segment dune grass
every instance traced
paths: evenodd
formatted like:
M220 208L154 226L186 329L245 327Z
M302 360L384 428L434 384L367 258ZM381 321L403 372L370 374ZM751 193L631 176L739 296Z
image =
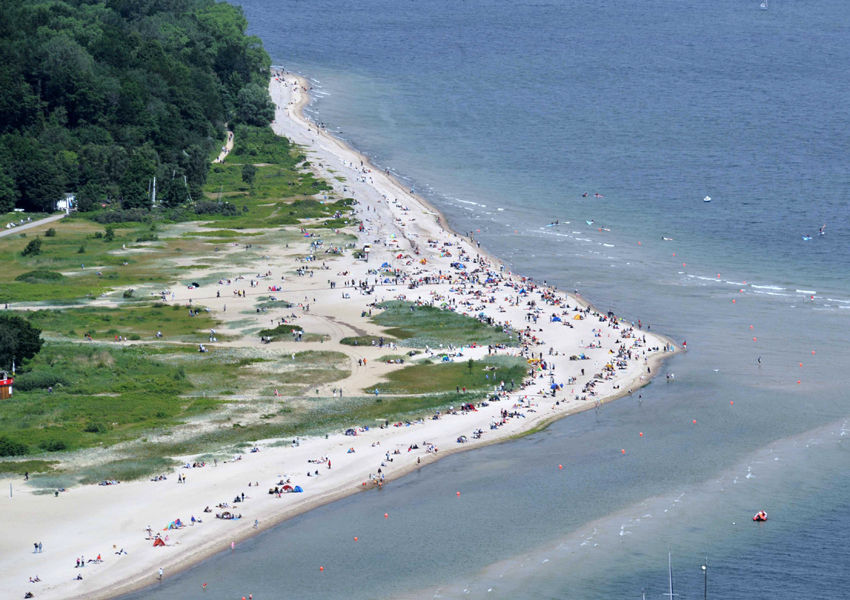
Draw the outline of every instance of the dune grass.
M439 394L462 388L470 392L490 391L503 380L508 388L511 381L521 382L526 373L527 365L523 358L501 356L475 361L470 365L467 361L459 362L445 362L433 363L429 361L419 362L391 372L385 376L385 380L363 391L367 394L376 388L382 393L391 394Z
M435 346L452 344L459 346L475 343L484 345L495 344L516 345L516 340L510 335L503 332L501 328L488 325L474 318L435 307L415 305L411 302L399 301L389 301L378 306L384 310L371 318L373 322L385 328L387 339L394 338L404 345L411 347Z
M115 335L128 336L135 335L142 339L156 339L156 332L162 332L164 340L203 341L211 328L217 328L220 324L210 313L200 312L194 317L190 317L187 309L179 306L158 303L150 305L116 308L94 307L41 310L30 312L21 312L33 325L45 332L72 337L82 337L87 334L96 340L100 339L111 340Z

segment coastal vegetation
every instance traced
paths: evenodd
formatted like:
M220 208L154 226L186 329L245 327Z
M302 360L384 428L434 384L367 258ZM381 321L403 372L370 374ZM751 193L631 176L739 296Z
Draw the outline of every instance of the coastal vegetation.
M331 396L330 389L353 375L351 345L377 345L382 337L363 334L336 340L293 323L275 326L255 315L276 309L298 310L289 299L259 295L237 321L228 321L199 305L173 304L170 292L181 287L201 288L201 299L213 299L238 267L262 264L268 247L292 247L296 260L332 262L344 246L349 253L356 238L340 228L356 226L353 199L336 194L301 147L270 130L274 112L267 89L269 60L258 39L248 36L242 10L214 0L173 0L167 3L88 0L25 0L0 6L0 103L7 117L0 126L0 226L21 221L20 207L33 219L49 215L66 193L76 196L76 211L59 221L5 236L0 244L0 301L8 310L0 315L0 369L16 367L13 395L0 405L0 473L39 473L33 484L54 488L109 479L129 480L168 470L175 456L238 450L249 440L283 439L383 421L409 421L484 395L499 380L522 379L524 361L499 357L473 363L416 363L391 371L377 385L353 397ZM516 343L504 330L438 307L395 301L380 304L368 324L385 330L384 341L412 348ZM304 332L297 352L257 344L258 336L286 344L295 332ZM231 130L234 148L217 160Z
M76 193L80 209L87 212L105 204L130 209L150 207L150 181L156 176L164 203L180 204L187 198L201 199L209 167L209 156L225 137L225 123L247 123L262 128L273 118L273 109L266 87L270 61L258 38L246 35L247 21L238 7L211 0L174 0L167 3L89 0L24 0L0 5L0 102L4 116L0 129L0 214L17 205L30 210L51 211L65 192Z

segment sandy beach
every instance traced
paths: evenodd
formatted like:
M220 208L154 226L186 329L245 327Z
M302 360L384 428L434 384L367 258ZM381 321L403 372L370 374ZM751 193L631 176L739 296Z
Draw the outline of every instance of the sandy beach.
M252 279L262 271L272 275L239 297L223 287L219 298L207 288L178 291L175 303L203 302L225 323L242 319L270 284L280 285L279 295L310 305L299 313L298 323L308 332L329 336L323 347L347 354L352 373L346 379L315 388L318 395L359 395L396 367L377 360L388 353L387 347L339 345L341 337L384 333L361 314L382 300L405 299L488 320L522 339L521 346L504 348L473 347L435 348L411 360L448 353L454 361L485 358L489 353L528 358L530 375L521 387L494 379L491 398L469 397L475 408L415 422L363 429L361 423L350 423L358 435L334 434L270 446L275 440L248 440L256 449L215 464L174 470L164 481L125 482L118 485L77 487L59 495L38 495L17 479L1 501L0 523L5 534L0 541L0 598L21 598L30 590L36 598L110 598L156 582L161 568L166 578L217 552L239 551L240 541L295 515L370 487L383 478L384 491L392 493L392 480L447 455L510 439L553 421L635 392L656 374L664 358L679 350L669 339L598 312L584 300L513 274L470 237L451 231L441 213L388 174L374 168L367 159L308 120L302 112L310 100L308 80L290 73L276 73L268 88L277 107L273 130L303 147L315 174L332 184L336 195L356 199L355 214L363 228L349 227L343 232L358 236L357 249L372 245L367 262L350 252L300 263L304 248L269 248L261 262L233 267L232 278ZM304 346L287 340L267 346L283 355L302 350ZM255 318L265 324L293 311L276 309ZM303 493L269 494L287 482L303 488ZM261 345L257 338L224 342L233 345ZM243 517L235 520L216 519L224 510ZM155 548L148 527L166 544ZM309 276L290 276L300 266L310 270ZM191 467L195 456L174 457ZM186 527L166 529L179 518ZM74 566L81 556L86 566ZM27 583L36 574L41 582Z

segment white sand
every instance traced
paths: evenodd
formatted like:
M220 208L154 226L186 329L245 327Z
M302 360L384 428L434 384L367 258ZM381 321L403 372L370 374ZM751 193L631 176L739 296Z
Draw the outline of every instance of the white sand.
M373 170L364 157L307 123L300 110L308 100L304 80L287 74L284 81L271 80L270 92L278 106L274 130L305 146L316 172L334 185L339 195L358 199L357 214L367 228L360 239L373 245L369 264L348 254L329 261L331 268L312 277L288 277L279 296L297 302L308 296L312 309L298 320L306 331L332 336L320 349L343 351L350 357L351 377L320 388L328 396L331 388L342 388L346 395L356 395L393 367L374 360L393 351L384 348L340 346L334 342L347 335L380 334L380 330L359 315L373 301L405 295L410 300L431 301L435 294L473 315L483 310L488 316L522 330L529 325L544 343L529 349L555 364L555 381L566 384L570 375L578 378L556 398L529 395L535 407L519 409L527 418L513 418L495 431L489 427L503 409L512 410L519 396L550 388L547 375L520 393L468 414L451 415L406 427L375 428L354 438L340 434L304 440L299 447L266 447L260 442L261 452L242 455L242 460L198 469L181 469L188 483L177 484L178 471L162 482L136 482L74 488L56 498L51 495L33 495L27 487L15 482L14 497L0 499L0 573L0 598L22 598L30 590L39 599L111 597L154 582L161 566L167 577L213 553L223 551L254 533L255 518L263 529L292 516L357 491L381 465L385 451L402 450L383 470L389 481L438 457L502 440L567 415L594 407L594 399L570 400L610 359L609 350L617 351L619 332L591 316L576 322L570 309L562 323L550 322L549 316L565 309L543 303L538 292L527 295L515 306L518 288L501 287L486 294L496 300L490 304L451 289L482 290L482 286L445 283L409 289L403 284L379 286L372 296L342 286L343 279L374 280L366 271L387 262L410 273L457 273L449 264L459 258L459 244L472 259L480 255L496 273L501 265L468 241L441 227L439 213L383 173ZM190 298L212 308L225 321L246 318L239 312L253 307L252 297L269 294L265 288L293 269L292 251L276 248L262 264L233 268L233 276L245 275L246 281L224 289L219 300L207 288L178 292L178 301L184 303ZM670 341L649 333L626 370L615 370L616 379L598 382L596 398L608 401L646 384L647 366L655 370L663 353L642 353L646 347L663 347ZM232 509L245 517L238 521L223 521L201 511L227 501L244 492L247 500ZM287 474L305 493L274 497L266 492ZM187 523L193 515L204 523L165 533L162 529L177 517ZM145 531L148 525L169 538L167 547L154 548ZM536 325L524 321L530 299L543 309ZM274 277L251 289L246 282L260 271L271 269ZM442 257L426 241L451 242L452 257ZM288 342L267 346L282 353L305 350L305 345ZM100 553L105 562L75 569L75 558L93 559ZM463 360L486 356L487 348L463 349ZM261 317L263 323L292 311L271 311ZM307 464L327 454L333 466ZM232 297L232 289L248 289L248 298ZM585 352L591 359L571 362L568 356ZM426 453L423 441L435 443L438 454ZM485 432L481 440L472 440L472 432L480 428ZM33 542L42 542L44 551L33 555ZM579 300L559 294L573 309ZM321 472L320 477L306 477L307 468ZM386 243L393 234L398 241L397 249ZM43 582L29 585L28 578L38 575ZM469 436L468 444L457 444L459 435ZM368 367L358 366L357 358L368 358ZM601 344L600 348L581 347L592 341ZM334 174L345 176L345 184L334 180ZM303 266L318 267L322 257ZM328 279L336 281L338 288L329 290ZM406 452L414 442L421 450ZM467 271L480 266L467 261ZM123 548L129 554L117 556L115 551ZM255 345L254 340L229 344ZM631 349L634 338L622 341ZM471 308L459 305L471 299ZM79 572L84 580L72 581Z

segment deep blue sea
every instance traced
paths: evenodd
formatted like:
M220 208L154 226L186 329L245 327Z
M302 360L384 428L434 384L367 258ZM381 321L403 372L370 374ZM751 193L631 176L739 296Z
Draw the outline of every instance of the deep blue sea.
M491 0L243 0L244 12L276 64L311 77L317 94L308 114L400 177L445 212L454 230L470 231L517 272L545 280L687 343L689 351L667 363L676 382L655 381L635 397L560 422L528 438L447 458L379 491L362 493L304 515L133 598L201 598L201 581L215 598L319 598L434 597L591 599L661 597L667 586L667 552L672 551L678 598L703 598L707 558L709 598L847 598L850 594L850 343L850 3L839 0L770 0L769 10L759 10L760 0L507 2ZM770 522L755 525L750 517L763 508Z

